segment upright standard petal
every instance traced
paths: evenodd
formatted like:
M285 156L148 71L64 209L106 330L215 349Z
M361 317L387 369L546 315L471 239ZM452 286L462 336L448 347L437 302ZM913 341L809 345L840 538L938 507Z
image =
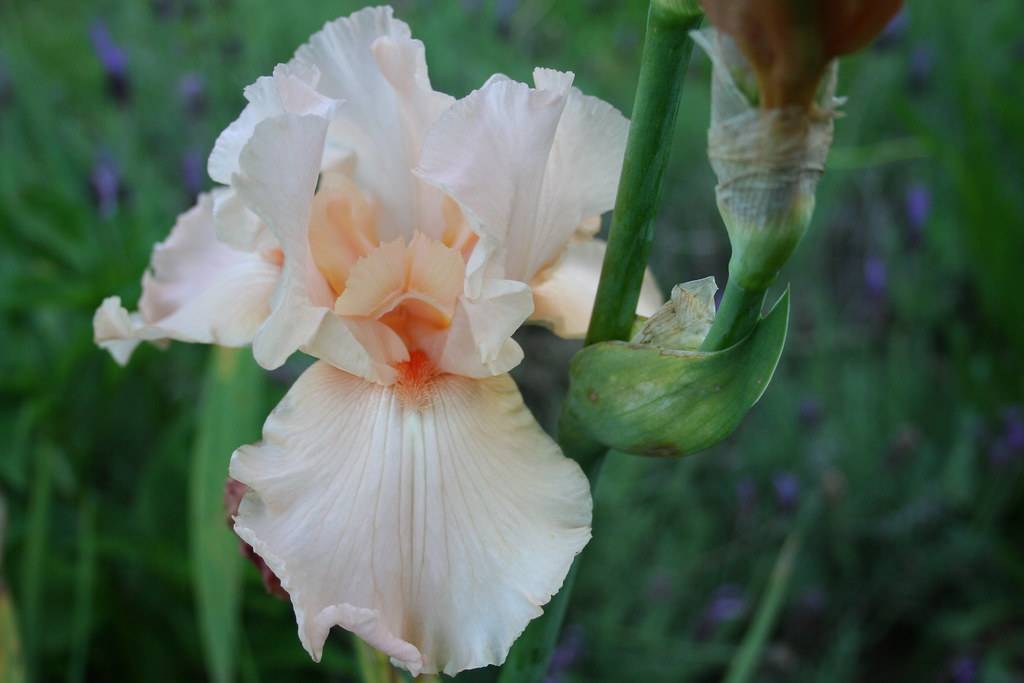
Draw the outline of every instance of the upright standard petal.
M441 226L440 197L429 189L422 188L412 173L425 131L454 100L430 87L422 42L412 39L408 25L394 18L390 6L364 9L328 23L296 52L293 63L314 66L322 74L317 89L326 96L343 102L332 121L328 135L328 144L349 149L355 157L354 179L358 185L372 193L380 208L378 229L382 242L400 236L409 237L415 229L437 238Z
M394 332L378 321L342 319L331 313L336 298L323 274L319 271L310 252L309 225L314 194L318 179L329 116L283 114L265 120L257 125L240 158L240 172L233 177L233 183L246 205L264 221L280 242L284 260L283 272L271 301L271 313L254 338L253 349L257 362L268 368L278 367L295 351L301 349L338 367L373 381L389 383L395 378L391 365L408 357L404 344Z
M260 78L245 88L244 93L248 103L239 116L218 136L208 162L208 171L212 179L224 185L230 185L234 175L240 171L240 158L242 151L251 138L257 125L266 119L286 113L305 114L328 117L337 103L314 90L320 75L314 66L303 64L281 64L275 68L272 76ZM232 190L225 188L215 198L215 223L218 235L226 242L241 249L250 250L266 248L273 239L266 228L237 198Z
M583 338L586 334L594 304L603 261L607 245L603 240L572 241L557 262L537 275L531 285L533 294L534 310L531 320L548 326L560 337L571 339ZM654 314L663 303L664 297L651 272L646 270L636 311L637 315L648 317Z
M514 639L560 587L574 558L590 538L591 501L588 481L581 471L536 424L507 374L484 380L410 373L392 387L369 383L320 362L302 375L264 425L264 442L239 449L232 458L231 476L251 487L236 516L235 531L265 559L291 597L303 646L318 661L330 627L337 625L352 631L414 674L442 672L452 675L464 669L502 663Z
M104 301L93 322L96 342L110 350L117 361L124 364L138 341L169 339L190 342L237 346L249 344L270 311L269 299L282 270L273 254L262 254L239 251L218 241L213 229L213 200L209 194L199 196L197 205L179 217L168 238L154 248L149 271L144 276L138 314L129 314L115 297Z
M461 100L444 113L426 137L417 173L453 196L479 227L482 234L503 247L504 277L529 282L543 268L555 262L581 223L612 208L623 157L628 121L610 105L572 89L572 74L540 69L535 72L536 90L502 77L492 78L485 86Z

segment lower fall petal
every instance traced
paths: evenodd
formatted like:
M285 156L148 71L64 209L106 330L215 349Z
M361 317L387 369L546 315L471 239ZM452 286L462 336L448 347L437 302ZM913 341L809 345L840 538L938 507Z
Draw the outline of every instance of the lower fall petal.
M526 410L515 384L506 374L481 380L442 374L417 387L418 398L399 382L391 386L373 384L321 362L306 371L267 420L262 443L238 449L232 459L230 475L250 487L234 521L236 532L263 557L291 596L302 644L314 659L319 659L330 627L338 625L352 631L414 673L455 672L502 662L514 640L562 584L574 557L590 538L591 501L588 481L578 466L564 456Z

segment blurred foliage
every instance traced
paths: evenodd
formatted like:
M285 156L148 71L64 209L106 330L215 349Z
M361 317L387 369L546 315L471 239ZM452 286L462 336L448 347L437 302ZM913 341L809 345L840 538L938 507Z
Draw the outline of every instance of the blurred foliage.
M715 450L679 462L610 458L598 494L594 540L588 550L550 681L713 681L722 679L755 615L780 548L808 501L823 500L806 530L774 628L767 637L757 681L1021 681L1024 674L1024 414L1024 299L1019 262L1024 252L1024 102L1018 93L1024 54L1020 0L916 1L870 50L842 65L840 91L849 96L812 229L785 275L794 295L789 342L772 385L735 437ZM147 346L122 370L91 343L91 312L108 293L135 302L150 249L205 181L203 162L217 132L241 110L241 88L285 58L323 22L358 8L349 1L170 0L74 2L7 0L0 4L0 424L0 487L8 512L3 571L31 681L202 680L206 675L188 539L189 478L207 350L176 345L164 352ZM643 24L644 2L531 0L406 0L395 8L425 43L436 87L461 96L498 70L525 81L533 64L575 70L582 88L629 111ZM653 265L665 285L725 271L728 246L713 203L712 178L704 153L709 65L697 58L683 103ZM334 635L320 666L312 664L299 645L290 608L263 593L257 572L247 565L236 663L239 680L352 680L355 664L347 636ZM574 345L531 328L521 333L528 361L515 373L536 415L552 427ZM299 359L266 379L266 413L301 367ZM98 21L116 48L105 69L97 56Z

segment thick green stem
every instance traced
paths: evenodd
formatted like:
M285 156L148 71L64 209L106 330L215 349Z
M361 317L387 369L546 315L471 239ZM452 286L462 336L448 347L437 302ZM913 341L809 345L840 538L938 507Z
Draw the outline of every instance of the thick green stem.
M730 277L714 321L701 347L702 351L715 351L727 348L742 340L752 331L760 316L766 292L764 289L750 290L743 288L734 278Z
M608 243L594 308L586 340L587 344L629 337L654 235L654 220L661 192L663 175L670 150L684 77L693 45L687 33L699 25L702 16L694 3L679 2L669 3L654 1L650 8L631 125Z
M702 14L695 0L654 0L649 10L642 59L631 124L610 234L586 344L629 337L653 239L654 219L674 130L683 80L693 45L687 34L701 23ZM498 683L536 683L543 679L563 621L579 564L578 557L560 590L546 606L543 615L531 622L513 647L501 671ZM559 441L565 453L579 462L595 490L605 450L575 427L570 416L564 415L559 430Z

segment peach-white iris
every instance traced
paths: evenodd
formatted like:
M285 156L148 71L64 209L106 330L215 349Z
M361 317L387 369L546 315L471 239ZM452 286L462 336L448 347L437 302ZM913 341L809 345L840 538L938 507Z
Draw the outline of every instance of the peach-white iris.
M561 585L572 561L590 537L591 498L585 475L535 423L507 372L523 358L511 334L531 316L565 336L581 336L589 320L604 244L593 239L599 216L612 205L628 124L615 109L572 88L572 74L537 69L534 88L497 76L459 102L430 88L422 46L387 8L370 8L328 24L283 65L245 90L249 105L217 141L208 169L221 186L180 219L167 241L156 247L137 314L129 314L115 297L104 302L95 316L96 339L123 363L139 340L175 339L229 345L251 344L258 363L274 369L299 349L320 359L301 376L266 421L262 442L236 450L229 474L249 487L235 518L235 530L272 568L291 597L303 646L318 660L329 629L337 624L355 633L415 674L456 671L502 662L515 638ZM649 282L639 312L652 313L661 299Z

